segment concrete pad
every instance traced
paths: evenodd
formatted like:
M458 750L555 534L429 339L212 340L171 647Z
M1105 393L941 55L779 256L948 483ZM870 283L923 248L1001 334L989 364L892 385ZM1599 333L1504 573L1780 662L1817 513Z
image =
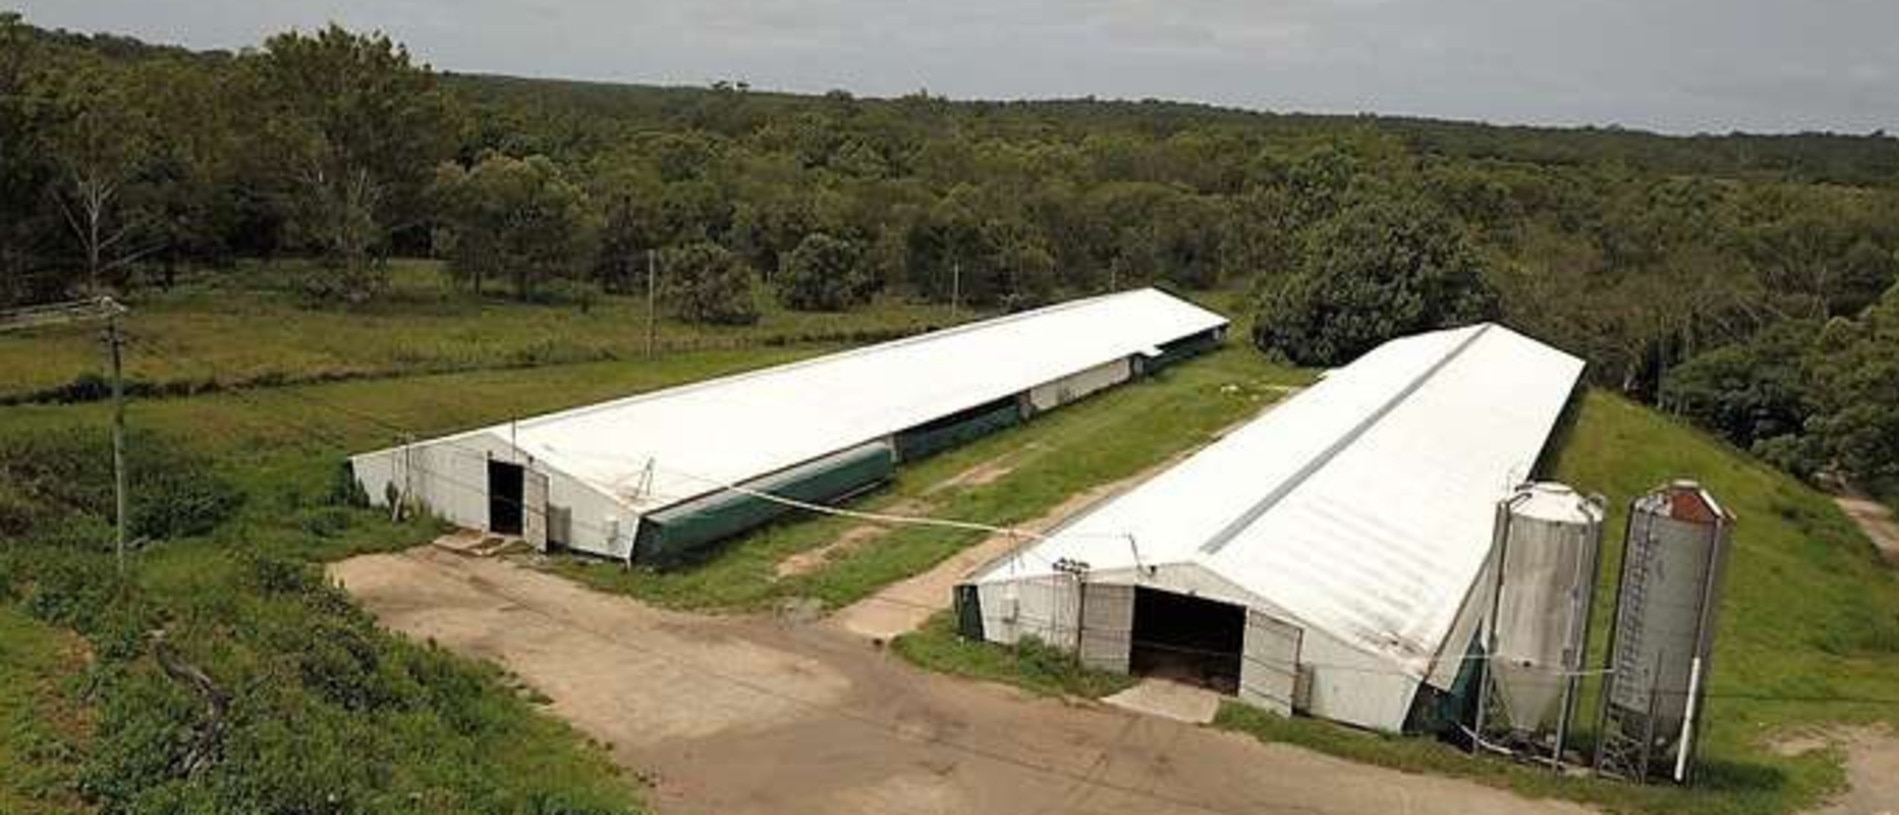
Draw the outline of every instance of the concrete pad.
M1129 689L1102 699L1107 704L1133 712L1193 724L1207 724L1212 722L1224 697L1211 690L1170 680L1157 678L1145 678Z

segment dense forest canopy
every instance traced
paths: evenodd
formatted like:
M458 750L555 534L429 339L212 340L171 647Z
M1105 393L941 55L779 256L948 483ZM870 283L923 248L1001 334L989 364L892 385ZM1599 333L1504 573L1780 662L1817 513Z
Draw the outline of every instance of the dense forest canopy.
M332 29L281 34L240 53L196 53L117 37L48 32L6 15L0 28L0 300L11 304L169 284L180 270L286 253L321 259L303 286L314 307L378 297L387 256L438 254L470 289L535 299L553 293L643 291L648 263L657 259L667 303L680 317L724 323L754 320L760 288L792 308L843 310L883 295L1006 309L1131 285L1242 289L1257 296L1261 348L1304 364L1333 365L1396 333L1494 317L1588 358L1596 382L1665 405L1805 476L1830 473L1885 489L1899 482L1899 141L1880 133L1669 137L1619 129L1547 129L1385 117L1275 114L1160 101L955 102L923 92L891 100L761 93L741 83L669 88L435 73L386 37Z

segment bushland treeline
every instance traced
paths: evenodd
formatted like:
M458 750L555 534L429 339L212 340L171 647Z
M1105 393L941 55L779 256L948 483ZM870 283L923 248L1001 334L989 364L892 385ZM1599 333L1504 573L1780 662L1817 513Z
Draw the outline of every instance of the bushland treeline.
M318 258L303 287L314 304L378 297L388 256L438 254L471 290L532 299L643 289L651 262L670 308L687 319L729 323L755 319L759 291L798 309L845 310L881 294L1005 309L1137 284L1254 292L1261 347L1304 364L1337 364L1392 334L1493 317L1587 357L1596 381L1669 407L1805 476L1828 473L1889 490L1899 477L1899 141L1882 134L1670 137L1617 129L1536 129L1395 118L1280 115L1156 101L955 102L923 92L889 100L762 93L734 81L703 88L663 88L438 74L385 37L332 29L281 34L240 53L204 53L42 30L7 16L0 28L0 297L14 303L170 283L179 269L284 254Z

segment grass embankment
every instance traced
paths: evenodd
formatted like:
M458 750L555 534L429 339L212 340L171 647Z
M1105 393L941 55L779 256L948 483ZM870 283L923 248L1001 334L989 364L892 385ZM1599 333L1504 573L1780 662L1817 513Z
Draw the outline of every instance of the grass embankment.
M0 604L0 814L33 815L84 811L84 804L75 793L75 760L83 751L90 729L91 710L84 705L78 686L87 661L84 643L77 637L37 621L18 611Z
M852 505L867 511L902 511L906 505L927 500L927 515L1002 525L1017 524L1040 517L1074 494L1139 473L1181 451L1209 442L1220 430L1256 413L1281 395L1280 386L1307 382L1310 375L1264 364L1251 350L1235 344L1147 379L1116 388L947 453L900 467L892 485ZM986 537L982 532L915 526L888 529L866 545L839 551L811 572L781 577L776 567L788 557L827 545L863 523L846 517L797 517L767 527L718 550L709 560L690 569L654 573L581 558L560 560L558 570L595 587L629 594L657 604L684 609L755 610L785 598L814 598L833 608L853 602L888 584L923 571ZM1007 468L999 477L977 483L941 485L981 464Z
M88 743L0 755L0 804L15 778L34 785L18 795L47 811L64 811L79 801L110 811L625 813L638 811L636 784L616 771L606 752L534 709L530 696L494 667L389 634L320 577L318 563L349 554L415 545L439 532L431 522L391 525L381 513L339 506L329 499L324 462L230 470L244 503L208 530L159 541L132 557L127 582L116 580L100 503L111 490L31 481L39 473L19 466L19 439L7 437L4 474L9 498L47 505L4 507L9 525L26 511L73 511L70 528L41 521L0 553L0 621L21 613L82 634L98 661L82 671L67 663L59 687L83 687L95 721ZM37 706L0 719L25 737L60 729L68 716L55 707ZM0 629L0 672L12 692L11 674L34 673L45 661L32 650L12 648L13 632ZM93 438L57 437L29 449L91 459L104 450ZM210 689L188 679L175 665L204 672Z
M171 291L141 290L131 294L125 325L134 343L127 350L126 369L134 391L174 394L221 387L265 385L642 358L648 330L644 297L601 295L584 309L577 303L523 303L491 295L481 299L453 285L434 261L393 260L391 290L371 303L347 307L312 307L290 284L301 262L242 263L230 270L196 272ZM694 326L661 315L655 336L662 352L741 348L807 342L859 342L905 335L979 316L966 311L954 316L944 307L888 300L842 314L788 311L760 292L761 320L750 326ZM97 325L69 325L0 336L0 400L57 396L79 379L104 374L105 362Z
M1554 462L1552 477L1607 496L1611 504L1593 647L1598 665L1605 647L1628 500L1655 485L1679 476L1699 479L1739 516L1708 703L1701 779L1696 788L1641 787L1589 778L1565 778L1503 761L1479 760L1428 738L1383 736L1311 719L1284 719L1232 702L1223 708L1215 725L1372 764L1467 778L1534 796L1570 799L1616 812L1757 815L1793 812L1815 804L1844 781L1840 754L1828 749L1788 757L1771 748L1776 737L1846 723L1899 721L1899 583L1868 542L1825 496L1692 428L1609 394L1589 393ZM1064 664L1014 659L999 647L958 641L946 621L899 640L896 650L929 667L1079 695L1100 695L1100 689L1072 677ZM1578 744L1592 744L1598 686L1585 686Z

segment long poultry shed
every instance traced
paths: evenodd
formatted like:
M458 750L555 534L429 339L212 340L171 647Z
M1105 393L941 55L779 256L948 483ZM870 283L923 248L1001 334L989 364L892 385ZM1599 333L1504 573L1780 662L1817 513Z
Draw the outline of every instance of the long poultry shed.
M1425 724L1469 684L1473 640L1491 563L1495 505L1517 485L1534 476L1584 370L1582 360L1499 325L1485 324L1400 338L1382 345L1165 472L1101 504L1036 542L982 569L956 593L964 633L1007 644L1029 637L1077 651L1086 664L1107 670L1188 677L1281 713L1296 711L1389 732Z
M349 460L353 474L375 504L413 503L456 524L619 559L663 565L689 559L709 545L779 516L794 502L830 502L886 480L898 463L1019 422L1217 345L1228 327L1226 318L1160 291L1144 289L1077 300L848 351L360 454Z

